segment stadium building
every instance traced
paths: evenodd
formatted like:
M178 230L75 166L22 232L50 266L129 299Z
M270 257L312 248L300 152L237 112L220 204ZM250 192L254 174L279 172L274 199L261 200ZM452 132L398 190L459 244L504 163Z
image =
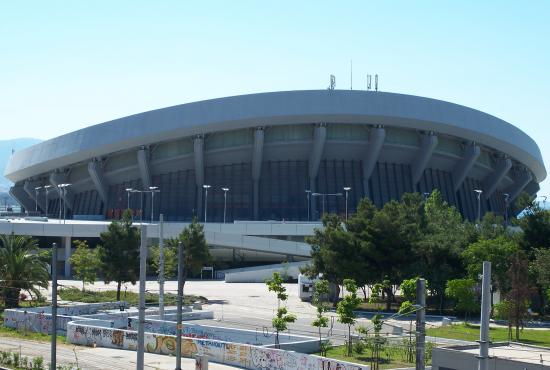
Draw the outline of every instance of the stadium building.
M539 148L531 138L514 126L489 114L447 102L415 96L371 91L315 90L253 94L202 101L142 113L92 126L57 137L14 153L7 166L5 176L15 183L10 192L26 210L57 215L64 198L68 219L116 219L128 205L145 219L163 214L166 221L188 221L196 214L202 222L206 212L207 222L222 222L225 210L227 223L237 220L274 220L299 221L318 220L322 211L345 214L347 189L349 213L353 213L359 200L367 196L378 206L407 192L428 192L438 188L447 201L457 207L466 219L476 219L478 203L476 190L482 190L480 205L482 214L488 211L503 214L509 204L509 211L514 213L513 202L522 191L535 195L546 173ZM135 193L126 189L147 190L158 187L159 193ZM58 192L59 184L72 184L64 191Z

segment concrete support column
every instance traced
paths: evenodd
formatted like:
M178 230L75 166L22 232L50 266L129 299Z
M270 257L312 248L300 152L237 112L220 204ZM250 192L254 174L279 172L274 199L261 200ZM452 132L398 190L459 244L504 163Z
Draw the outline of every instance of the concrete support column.
M493 194L497 187L508 173L512 166L512 162L508 157L499 161L496 166L494 172L486 176L486 177L483 181L483 195L486 200Z
M23 185L23 189L26 193L33 203L32 208L27 210L34 212L38 205L38 211L45 212L45 200L39 195L44 189L40 189L37 199L36 192L35 188L43 186L42 182L33 180L26 180Z
M254 132L254 141L252 157L252 170L253 192L253 215L255 221L259 218L259 183L261 176L261 172L263 157L264 131L264 127L257 127Z
M368 197L369 193L369 180L375 167L377 162L385 140L386 134L386 130L382 127L374 127L370 132L368 145L364 156L362 160L362 165L363 187L364 195Z
M533 178L532 174L528 170L524 170L515 180L514 184L505 189L505 193L509 193L509 201L510 203L514 201L531 181Z
M67 278L71 277L71 269L70 258L72 254L71 245L71 237L62 237L62 244L64 248L65 255L64 270L64 274L65 278Z
M424 134L421 136L420 147L418 151L417 155L414 159L411 165L412 185L414 191L423 174L423 173L427 166L438 143L438 138L431 132L428 134Z
M203 214L203 199L204 171L204 139L203 135L197 135L194 139L194 155L195 177L197 189L197 201L196 208L197 212L195 214L200 220Z
M9 193L26 211L34 211L34 200L30 198L21 185L14 185L14 186L10 188Z
M107 207L108 201L108 197L107 184L104 178L103 173L102 162L95 159L88 163L88 171L96 190L98 193L105 207Z
M312 149L309 160L309 168L310 190L313 192L317 191L315 188L315 183L318 173L319 167L322 157L326 140L326 124L319 124L315 126L314 132ZM311 212L314 218L316 215L316 210L317 210L315 198L313 198L311 204Z
M454 185L454 192L458 191L468 174L471 169L474 165L481 152L480 147L474 143L472 143L465 148L463 157L457 164L454 168L452 174L453 181Z
M141 176L143 190L148 190L150 186L152 186L150 170L149 163L149 149L143 145L137 152L137 160L140 173L140 178Z

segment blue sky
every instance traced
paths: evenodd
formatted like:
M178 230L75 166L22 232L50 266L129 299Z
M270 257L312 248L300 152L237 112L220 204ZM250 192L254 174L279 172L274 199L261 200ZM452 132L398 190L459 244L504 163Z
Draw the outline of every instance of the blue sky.
M476 1L382 1L378 2L280 1L268 3L264 1L66 1L0 1L0 119L3 139L28 136L46 139L87 126L142 111L209 98L265 91L326 88L330 74L336 74L337 89L350 87L349 64L353 60L355 89L365 89L367 73L380 75L380 90L433 97L476 108L513 123L535 139L542 150L546 165L550 164L548 125L550 114L550 2ZM545 181L539 194L550 194L550 181Z

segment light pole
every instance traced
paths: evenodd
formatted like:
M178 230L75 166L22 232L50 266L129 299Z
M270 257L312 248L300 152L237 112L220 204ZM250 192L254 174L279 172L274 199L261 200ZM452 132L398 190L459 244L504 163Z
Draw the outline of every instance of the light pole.
M203 187L205 190L205 194L204 211L204 223L208 222L207 221L207 203L208 189L212 186L210 185L203 185Z
M224 225L226 222L226 213L227 197L227 193L229 190L229 188L225 187L220 188L224 191L224 206L223 221Z
M505 225L507 228L508 224L508 211L509 199L509 195L508 193L504 193L505 209Z
M42 190L42 187L38 186L39 187L35 187L35 212L38 212L38 193L41 188Z
M344 194L340 193L312 193L311 196L318 197L316 196L321 196L322 198L322 214L326 213L325 212L325 201L327 196L341 196Z
M127 209L130 209L130 193L134 191L135 190L131 188L127 188L125 189L127 193Z
M53 186L51 185L46 185L45 187L44 185L45 193L45 209L46 217L48 217L48 197L49 189Z
M481 214L480 203L481 205L481 195L483 192L482 190L478 189L474 189L474 191L477 195L478 206L477 219L478 223L480 222Z
M66 199L67 187L71 185L72 184L64 183L58 185L60 196L62 198L63 202L63 222L65 225L66 219ZM60 204L60 214L61 212L61 202Z
M347 222L348 216L348 194L351 189L351 187L344 187L343 189L345 192L345 218Z
M149 192L151 192L152 199L151 204L151 223L153 223L154 217L154 194L160 192L160 190L155 186L150 186L149 188Z
M305 190L307 199L307 220L310 221L310 200L311 190Z

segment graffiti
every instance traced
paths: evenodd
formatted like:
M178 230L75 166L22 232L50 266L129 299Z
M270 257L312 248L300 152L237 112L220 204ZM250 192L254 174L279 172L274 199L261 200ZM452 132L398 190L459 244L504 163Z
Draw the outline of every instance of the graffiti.
M146 348L147 352L162 354L168 354L175 355L176 351L176 338L172 336L156 336L155 341L146 344ZM197 354L197 345L191 340L186 339L182 339L181 348L181 355L186 357L190 357Z
M124 334L122 330L114 330L112 333L112 344L113 344L118 347L122 347L123 346L124 338Z

